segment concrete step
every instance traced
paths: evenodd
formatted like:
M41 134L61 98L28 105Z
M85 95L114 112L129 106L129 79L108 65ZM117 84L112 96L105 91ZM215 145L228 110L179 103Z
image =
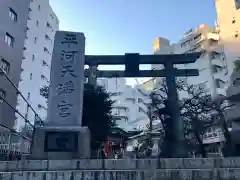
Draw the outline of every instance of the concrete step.
M60 171L30 171L8 172L0 173L0 179L7 180L240 180L240 168L234 169L227 169L221 168L219 169L163 169L153 170L117 170L119 171L113 170L106 170L94 171L90 170Z
M0 161L0 172L7 172L18 171L19 169L27 171L36 171L43 170L47 171L66 170L88 170L86 169L95 170L125 170L148 169L203 169L226 168L240 168L240 158L195 158L163 159L117 159L119 160L113 159L108 159L104 160L100 159L92 159L70 160L31 160L9 161Z

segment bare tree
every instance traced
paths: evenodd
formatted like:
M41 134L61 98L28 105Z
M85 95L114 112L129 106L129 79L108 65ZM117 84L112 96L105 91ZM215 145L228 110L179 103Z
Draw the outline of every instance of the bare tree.
M201 85L193 85L187 84L184 79L177 79L177 86L178 90L185 98L180 99L180 110L182 119L184 122L185 137L187 145L189 146L189 151L192 151L190 147L198 149L193 150L199 152L204 157L208 156L207 155L203 142L203 135L207 128L215 125L220 127L223 131L226 139L226 142L231 143L231 138L228 129L226 121L224 117L222 104L218 105L214 102L212 100L210 93ZM161 87L152 93L150 96L152 100L152 105L161 121L163 128L165 132L165 145L170 138L171 142L171 132L168 131L171 127L172 123L170 123L171 119L171 112L169 112L167 97L168 90L166 85L166 81L163 79L161 83ZM169 153L171 153L167 147Z

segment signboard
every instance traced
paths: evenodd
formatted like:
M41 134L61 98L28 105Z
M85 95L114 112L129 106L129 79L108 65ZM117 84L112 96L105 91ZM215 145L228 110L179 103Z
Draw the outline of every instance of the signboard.
M78 132L71 131L67 132L56 132L50 131L52 132L46 132L45 137L45 144L44 151L47 152L77 152L78 150Z
M84 75L85 39L84 34L80 33L67 32L63 31L58 31L55 36L54 48L53 52L51 70L50 84L49 91L48 114L48 120L53 124L58 126L61 125L73 125L73 126L82 124L82 111L83 95L84 79Z

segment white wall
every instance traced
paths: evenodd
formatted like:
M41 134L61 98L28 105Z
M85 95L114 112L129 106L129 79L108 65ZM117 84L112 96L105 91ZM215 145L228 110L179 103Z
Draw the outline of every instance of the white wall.
M234 61L239 57L240 57L240 21L240 9L237 9L235 5L235 0L219 0L215 2L216 6L217 15L217 19L220 37L220 42L224 47L224 49L227 61L228 71L228 75L229 79L233 71L234 67Z
M26 33L25 45L24 54L23 52L25 58L22 62L21 66L22 70L21 77L22 81L20 81L18 88L27 99L34 109L40 116L44 120L46 117L47 110L46 112L47 105L46 100L40 94L40 88L44 86L49 84L50 74L51 61L52 49L53 51L54 36L56 31L59 27L59 22L57 17L51 8L48 0L42 0L40 1L31 1L30 4L29 19L27 25L28 29L29 29ZM21 114L26 115L27 119L34 123L34 113L29 109L28 109L26 104L22 98L18 95L18 103L17 108ZM25 125L24 120L16 114L17 118L15 128L19 130ZM47 52L43 50L46 48Z
M145 127L148 122L148 116L144 113L146 112L147 114L147 108L145 104L144 106L144 103L148 103L149 99L146 93L145 95L139 91L137 87L133 87L126 85L126 82L124 78L110 78L108 79L98 79L98 84L104 86L108 92L112 93L112 100L114 100L115 101L112 112L113 116L117 118L121 118L123 120L120 120L116 121L119 127L129 130L134 128L135 127Z
M222 50L218 42L219 37L214 28L210 28L205 25L200 25L197 29L193 29L183 36L181 40L175 44L170 45L166 44L161 44L159 51L155 51L155 54L188 53L194 52L205 51L201 57L194 63L182 65L176 65L177 68L184 69L199 69L199 76L195 77L187 77L186 80L189 84L200 84L205 83L205 86L211 93L213 97L217 94L225 94L226 89L228 85L224 85L224 87L218 88L216 86L215 79L220 79L227 82L227 78L225 72L228 70L221 70L221 72L213 73L212 68L214 64L223 66L226 64L222 60L222 55L221 57ZM214 59L210 59L210 54L213 50L220 54ZM164 67L161 65L152 65L152 68L157 69L161 69ZM211 39L217 40L215 44L209 45ZM157 82L161 80L163 78L157 78Z

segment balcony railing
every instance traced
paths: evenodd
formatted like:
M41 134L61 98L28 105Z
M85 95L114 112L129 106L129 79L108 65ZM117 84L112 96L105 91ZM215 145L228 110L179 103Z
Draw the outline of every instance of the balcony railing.
M225 113L225 116L227 120L232 120L239 119L240 118L240 114L239 107L240 105L236 106L234 106L230 108L226 109L224 113Z
M206 144L214 143L219 142L225 141L225 138L222 132L220 131L215 131L217 132L208 133L210 134L205 134L203 137L203 143Z
M219 41L220 37L219 39L219 34L215 33L208 33L207 36L208 39L212 39L216 41Z
M235 85L237 86L231 86L228 88L226 93L229 100L240 100L240 85Z

